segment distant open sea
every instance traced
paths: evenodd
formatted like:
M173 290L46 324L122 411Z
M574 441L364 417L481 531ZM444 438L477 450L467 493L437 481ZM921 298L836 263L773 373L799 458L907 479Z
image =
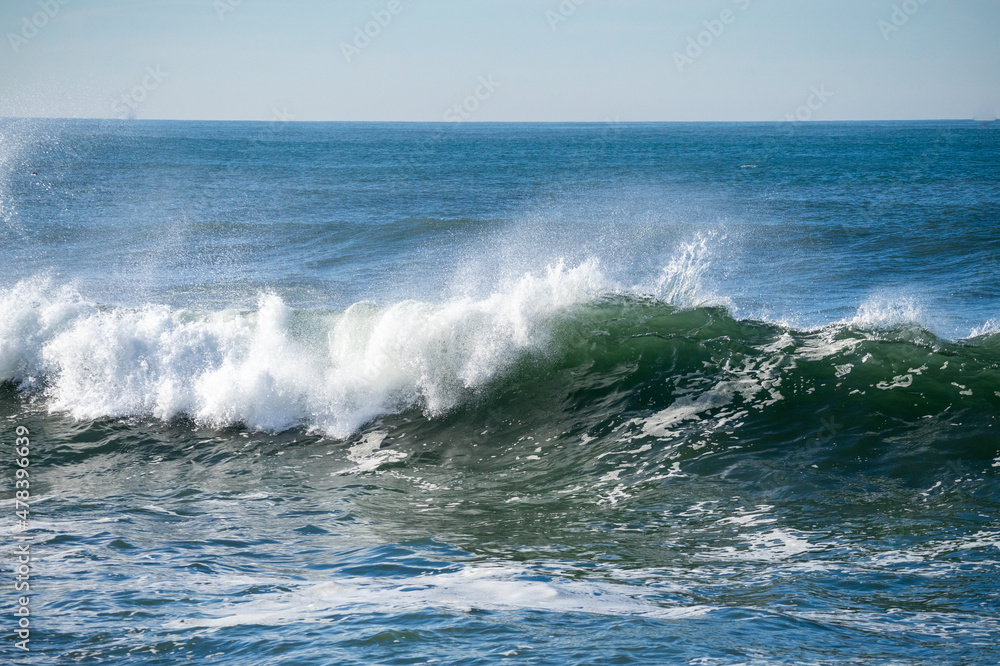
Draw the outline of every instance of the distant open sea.
M275 123L2 119L0 125L0 551L5 663L154 664L976 664L1000 662L1000 122L687 124L457 124ZM30 652L15 647L18 597L30 595ZM30 546L30 593L14 591L23 544ZM29 433L29 455L14 452L18 426Z

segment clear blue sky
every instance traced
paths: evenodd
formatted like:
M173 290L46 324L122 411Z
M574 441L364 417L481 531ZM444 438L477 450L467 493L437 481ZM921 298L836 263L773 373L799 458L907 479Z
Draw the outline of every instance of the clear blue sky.
M1000 0L987 0L565 0L400 0L393 15L386 0L4 0L0 6L0 116L25 116L264 120L282 117L298 120L439 120L458 103L472 121L780 120L790 114L817 120L965 118L996 119L1000 111ZM385 26L366 26L377 36L347 57L343 49L381 10Z

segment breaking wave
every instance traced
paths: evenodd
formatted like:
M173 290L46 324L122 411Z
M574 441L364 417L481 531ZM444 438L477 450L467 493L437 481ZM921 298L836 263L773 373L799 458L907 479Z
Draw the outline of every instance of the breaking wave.
M655 385L658 397L640 424L645 435L663 437L712 413L737 414L742 408L763 409L822 380L850 385L838 400L899 390L935 396L935 409L947 409L948 400L984 399L996 403L1000 376L995 367L991 329L984 329L975 355L967 343L944 342L915 324L919 311L912 303L863 303L854 319L804 333L776 324L733 320L717 296L704 294L699 281L705 267L705 243L687 245L663 271L652 293L640 293L609 283L597 262L551 266L539 275L528 273L483 299L467 297L436 303L411 300L384 305L359 301L343 311L293 310L275 293L261 294L257 310L192 311L151 304L140 308L105 307L90 302L71 287L42 276L23 281L0 294L0 381L42 398L49 409L83 420L129 417L168 420L182 416L211 427L243 426L271 432L299 427L346 439L375 418L417 408L432 419L471 402L508 380L531 385L569 365L582 367L579 377L598 375L624 363L635 365L625 386L636 393Z

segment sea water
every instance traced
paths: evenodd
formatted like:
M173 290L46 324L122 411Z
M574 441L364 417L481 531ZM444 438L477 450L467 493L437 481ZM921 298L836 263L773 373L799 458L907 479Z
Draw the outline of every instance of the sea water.
M997 123L515 124L226 123L7 119L0 124L0 426L6 608L4 655L18 663L266 664L983 663L1000 660L1000 128ZM30 652L15 647L17 549L30 542ZM27 521L14 513L18 469L30 483ZM29 467L14 453L18 426L30 433Z

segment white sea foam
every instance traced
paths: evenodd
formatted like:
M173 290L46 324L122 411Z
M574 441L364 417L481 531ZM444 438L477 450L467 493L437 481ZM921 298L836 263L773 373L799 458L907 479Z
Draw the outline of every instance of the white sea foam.
M344 438L376 416L416 406L433 415L450 409L506 371L519 357L545 351L554 318L603 292L603 276L594 262L575 267L553 266L540 276L528 275L483 300L460 299L438 304L408 301L383 307L361 302L338 314L294 313L276 294L262 294L257 312L198 313L151 305L140 309L100 309L69 289L42 278L22 282L0 295L0 381L13 381L29 388L44 383L51 408L81 419L132 416L166 419L185 414L213 427L241 423L255 429L278 430L301 424Z
M845 323L857 328L868 330L890 328L908 324L926 327L924 311L917 299L911 296L880 294L871 296L860 305L854 317Z
M679 398L669 407L654 414L642 422L643 433L657 437L670 437L675 435L674 427L682 422L693 419L700 419L701 413L727 405L731 402L736 389L735 382L721 382L707 392L697 397L685 396Z
M970 339L994 335L1000 332L1000 320L996 319L991 319L978 326L973 328L967 337Z
M325 616L348 612L363 612L374 609L381 613L437 608L466 612L476 609L501 610L521 610L669 619L695 618L705 616L713 608L702 605L665 607L648 600L649 590L643 587L611 582L582 581L554 578L547 582L526 579L530 572L513 566L470 566L453 573L431 574L403 579L355 577L300 587L292 592L262 595L256 600L227 606L218 610L214 617L174 621L167 626L172 629L193 628L213 628L251 624L281 624L293 621L317 621Z
M347 455L348 459L357 465L353 468L342 471L337 474L361 473L374 471L384 464L398 461L403 459L408 455L403 452L390 449L381 449L382 444L388 433L380 431L365 434L360 441L349 449Z
M737 426L740 417L747 413L734 409L720 409L729 406L738 395L745 405L751 405L755 409L761 409L784 399L780 389L782 382L781 372L786 355L786 344L780 340L775 344L763 346L762 351L767 351L770 355L760 359L745 359L741 365L725 365L726 378L698 396L686 395L677 398L672 405L645 418L637 420L645 435L668 439L680 435L681 429L677 425L690 421L702 421L706 426L702 429L707 431Z
M789 559L804 554L823 549L823 546L812 543L802 534L795 531L778 528L773 528L766 532L755 532L744 536L744 543L737 547L729 546L707 550L702 556L707 559L715 559L733 561L767 561L774 562Z
M0 293L0 381L15 380L23 384L34 382L43 371L43 350L48 342L72 325L79 317L96 313L94 307L84 302L70 287L55 288L50 278L41 277L20 282L11 289Z
M679 307L688 308L716 305L731 306L730 300L708 292L705 287L706 275L710 268L713 244L715 234L698 234L693 240L680 246L678 251L663 269L658 279L654 293L660 300Z

